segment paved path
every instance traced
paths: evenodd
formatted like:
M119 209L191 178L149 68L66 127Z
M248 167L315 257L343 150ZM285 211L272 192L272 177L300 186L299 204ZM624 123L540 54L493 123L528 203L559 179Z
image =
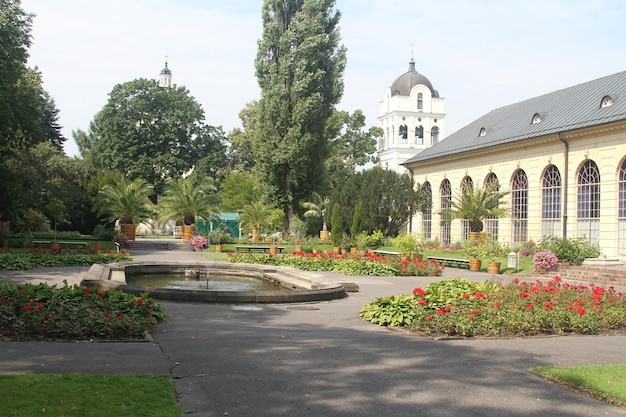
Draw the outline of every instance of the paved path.
M626 336L589 336L522 339L467 339L440 341L375 326L358 319L358 312L362 305L377 296L408 293L416 286L425 286L432 279L397 277L349 277L360 285L360 291L343 300L293 305L229 305L163 302L171 321L154 328L154 342L118 343L56 342L0 343L0 373L49 372L171 374L184 411L191 416L533 416L625 416L625 410L562 389L531 374L528 369L541 365L611 364L626 363ZM135 253L135 260L187 260L199 256L192 252ZM46 279L45 269L20 275L0 271L0 279ZM466 271L447 269L446 276L484 277ZM58 278L78 273L75 269L64 271L47 270ZM347 281L346 277L329 274L329 278Z

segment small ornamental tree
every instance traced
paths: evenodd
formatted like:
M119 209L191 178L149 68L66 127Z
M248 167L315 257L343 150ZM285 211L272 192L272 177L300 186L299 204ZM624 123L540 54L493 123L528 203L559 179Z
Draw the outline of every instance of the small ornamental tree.
M350 231L352 243L355 243L357 238L359 234L363 232L363 203L359 200L356 205L355 208Z
M339 205L336 202L333 207L331 218L331 240L335 248L341 246L343 239L342 219Z

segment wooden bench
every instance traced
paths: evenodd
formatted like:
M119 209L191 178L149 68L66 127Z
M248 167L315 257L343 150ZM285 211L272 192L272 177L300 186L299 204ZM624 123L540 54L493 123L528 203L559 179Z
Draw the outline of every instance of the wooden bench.
M59 245L62 247L64 246L69 249L70 248L73 246L82 248L86 248L88 244L87 242L71 241L58 241Z
M52 242L51 241L39 240L34 240L33 239L32 244L34 244L36 248L50 246Z
M459 259L440 257L429 256L428 259L430 260L434 260L443 265L448 267L452 267L465 269L469 269L470 260L464 259Z
M401 255L399 252L380 250L373 250L372 252L378 255L400 256Z
M242 252L252 253L253 252L260 252L269 253L270 249L272 246L258 246L243 245L239 246L235 246L236 251L237 253ZM285 247L277 246L273 246L277 249L279 253L282 253L282 250L286 248Z

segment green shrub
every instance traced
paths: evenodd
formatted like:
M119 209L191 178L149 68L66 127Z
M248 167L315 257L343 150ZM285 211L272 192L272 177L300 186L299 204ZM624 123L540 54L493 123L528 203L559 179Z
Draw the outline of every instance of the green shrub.
M89 339L95 337L109 338L114 337L136 337L151 329L152 325L168 321L161 306L144 294L138 297L118 291L107 291L78 286L69 286L64 281L64 286L59 288L45 284L34 285L30 284L19 285L0 283L0 339L67 338Z
M101 224L97 224L92 233L92 237L96 240L101 241L112 241L115 235L115 231L112 227L107 227Z
M363 236L363 243L364 247L368 248L372 248L374 249L385 245L385 238L383 234L380 230L375 230L372 234Z
M582 237L564 238L553 236L545 236L540 242L538 247L542 250L550 250L555 254L560 262L570 263L576 265L581 265L586 258L594 258L600 256L601 252L598 246L590 244L586 238Z
M133 259L126 252L118 253L114 252L94 253L66 253L62 250L43 250L34 248L29 252L8 252L0 253L0 269L9 270L27 270L36 267L57 267L80 266L90 266L97 263L104 264L108 263L129 261Z
M380 297L365 305L360 311L359 315L363 320L384 326L402 326L411 325L417 315L417 307L416 300L413 296L403 295L396 295L394 296Z

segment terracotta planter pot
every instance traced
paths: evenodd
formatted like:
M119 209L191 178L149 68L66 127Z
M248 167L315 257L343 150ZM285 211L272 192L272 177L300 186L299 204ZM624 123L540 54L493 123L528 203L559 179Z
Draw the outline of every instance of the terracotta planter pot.
M121 233L122 233L127 237L129 241L135 241L136 237L136 231L137 225L135 224L122 224L121 227Z
M322 230L321 232L320 230L320 241L323 243L328 242L329 240L330 233L327 229L326 231Z
M333 247L333 254L340 254L341 252L341 248L339 247Z
M215 248L215 252L220 253L222 252L222 245L216 245Z
M195 230L195 225L183 225L182 228L182 242L188 243L190 240L192 235Z
M272 255L276 255L278 252L278 248L274 246L271 246L269 249L269 254Z
M95 249L97 253L100 253L102 249L102 243L100 242L95 242Z
M481 260L479 259L473 258L468 262L470 262L469 265L470 271L480 271L481 265Z
M498 274L500 273L500 269L501 263L499 262L489 262L488 265L488 272L492 274Z
M297 245L294 250L297 252L303 252L303 246L299 245Z
M486 232L469 232L468 235L468 240L473 241L477 241L481 243L485 243L486 239Z
M351 253L352 255L356 255L358 252L358 248L354 247L351 248Z

